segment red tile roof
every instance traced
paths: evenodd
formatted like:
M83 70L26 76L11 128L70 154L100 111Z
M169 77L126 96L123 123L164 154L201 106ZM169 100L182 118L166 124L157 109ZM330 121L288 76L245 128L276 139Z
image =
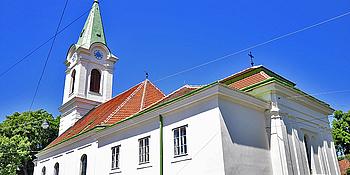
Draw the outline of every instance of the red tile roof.
M294 87L295 85L294 83L275 73L268 69L263 66L259 65L261 66L255 66L251 67L239 72L225 78L218 82L223 83L227 85L232 88L241 90L245 88L261 82L268 79L273 78L277 79L289 85L290 86Z
M53 146L86 131L94 128L101 125L110 125L122 120L148 107L157 102L166 96L155 86L148 80L146 80L118 95L112 99L100 105L93 109L87 114L79 120L71 127L49 144L48 148Z
M111 125L153 106L158 104L163 103L187 94L203 86L194 86L186 85L166 96L154 85L149 80L145 80L139 84L118 95L112 99L100 105L93 109L87 114L61 135L54 140L48 147L49 148L55 145L71 138L86 131L90 130L98 126ZM294 85L296 85L262 66L255 66L232 75L218 82L225 84L234 89L238 89L239 90L273 77L284 81Z
M271 77L264 72L260 72L256 74L254 74L252 75L237 81L229 85L229 87L231 87L237 89L241 89L252 85L258 83L267 79Z
M186 85L176 90L168 95L164 98L158 102L158 104L161 103L169 101L178 97L182 96L191 92L194 90L195 90L203 86L194 86Z

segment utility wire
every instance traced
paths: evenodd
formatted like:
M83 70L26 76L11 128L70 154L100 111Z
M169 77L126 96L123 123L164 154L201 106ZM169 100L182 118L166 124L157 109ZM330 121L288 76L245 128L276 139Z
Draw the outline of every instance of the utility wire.
M208 145L210 144L219 133L219 131L215 133L202 147L193 155L193 159ZM182 169L181 167L180 170L176 173L177 175L181 173L180 172L191 162L189 162L183 166L182 165Z
M242 49L233 53L228 54L217 58L212 60L198 65L178 72L164 77L157 80L154 82L157 82L176 76L193 70L207 65L212 63L220 61L227 58L241 53L246 52L252 49L268 44L273 42L290 36L319 26L338 19L346 16L350 15L350 11L342 14L312 25L308 26L292 32L276 37L261 43L253 45L244 49Z
M266 129L271 129L273 127L287 127L289 125L301 123L311 122L312 121L324 119L332 118L335 116L328 116L324 117L314 118L312 119L307 121L303 121L289 122L283 125L274 126L266 127ZM205 143L193 156L194 159L209 143L215 138L215 137L218 133L215 134L215 135L208 140L209 141ZM177 174L181 174L180 173L189 163L185 164L177 173Z
M300 95L288 97L285 97L288 99L293 99L293 98L297 99L295 98L306 97L312 96L325 95L339 93L350 93L350 88L349 90L345 90L331 91L327 91L316 93L309 94L305 95Z
M34 103L35 98L36 98L39 87L42 79L45 72L46 67L49 59L55 42L59 31L59 29L61 25L68 3L69 0L66 0L65 3L64 7L62 11L60 19L56 29L55 34L53 37L53 40L47 56L45 62L44 66L41 73L39 80L36 87L35 91L30 107L29 111L31 111L32 107Z
M89 9L76 18L71 22L67 25L57 32L57 36L56 34L48 39L40 45L36 47L23 57L22 58L17 60L16 63L15 63L8 68L4 71L0 73L0 78L2 77L19 64L25 60L41 48L48 43L53 39L64 31L74 23L84 16L88 13L89 13L91 9Z
M321 117L315 118L305 121L301 121L287 122L287 123L283 125L279 125L267 127L266 128L278 127L287 126L289 125L303 123L310 122L318 120L333 118L335 117L333 116L328 116L324 117Z
M207 146L208 146L210 142L212 142L214 138L218 135L218 132L215 134L194 154L193 157L194 158ZM307 122L305 121L301 121L297 122L290 122L284 125L277 126L267 127L265 128L279 127L285 126L283 127L285 127L292 124L303 123ZM181 174L180 173L184 168L188 166L189 163L186 163L183 167L182 165L182 169L181 167L180 169L177 173L177 174ZM334 117L332 116L327 116L329 117L315 118L307 121L312 121L318 119L323 119L331 117Z

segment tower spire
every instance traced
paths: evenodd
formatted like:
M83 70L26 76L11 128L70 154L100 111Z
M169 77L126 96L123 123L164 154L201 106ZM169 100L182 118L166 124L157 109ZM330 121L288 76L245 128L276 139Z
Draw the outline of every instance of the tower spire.
M98 42L102 43L106 45L106 40L105 38L101 15L98 0L94 0L92 8L86 21L83 29L78 40L77 45L82 47L89 48L91 44Z

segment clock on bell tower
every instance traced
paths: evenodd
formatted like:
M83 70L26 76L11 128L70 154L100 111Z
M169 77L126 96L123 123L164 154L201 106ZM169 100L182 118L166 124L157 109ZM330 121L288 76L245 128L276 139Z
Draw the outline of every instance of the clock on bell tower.
M63 102L62 106L59 109L61 113L61 118L59 132L59 136L92 109L98 105L112 98L112 86L114 66L118 58L112 54L106 43L99 6L99 2L95 0L86 22L77 43L72 45L69 49L65 63L67 67L66 72L65 84Z

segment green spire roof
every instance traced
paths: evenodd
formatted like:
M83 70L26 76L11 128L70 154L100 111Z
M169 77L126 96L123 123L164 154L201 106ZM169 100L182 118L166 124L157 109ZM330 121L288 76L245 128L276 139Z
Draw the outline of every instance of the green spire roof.
M78 40L77 45L82 47L89 48L92 43L98 42L102 43L106 45L106 41L103 28L101 15L100 13L99 4L98 0L94 0L94 2L86 22Z

